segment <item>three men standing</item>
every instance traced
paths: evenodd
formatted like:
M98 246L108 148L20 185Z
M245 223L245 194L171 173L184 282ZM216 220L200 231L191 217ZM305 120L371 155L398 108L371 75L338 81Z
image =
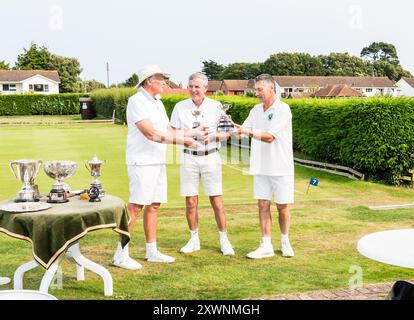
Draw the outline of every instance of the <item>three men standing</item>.
M184 148L181 158L180 175L181 196L186 197L186 216L191 235L188 243L179 250L183 253L190 253L200 250L198 204L198 197L201 177L205 194L209 197L214 212L220 239L220 249L223 255L234 255L234 250L227 236L226 219L222 196L222 164L219 152L220 142L228 139L229 133L217 133L216 128L223 113L220 102L207 98L208 80L204 74L198 73L190 75L188 88L191 98L177 103L173 111L170 124L163 104L158 96L163 92L168 75L155 65L149 65L139 71L138 92L129 99L127 109L128 130L126 160L130 185L130 195L128 209L130 217L129 232L132 233L139 212L144 208L144 229L146 240L146 261L172 263L175 259L158 251L156 242L157 234L157 213L161 203L167 202L166 144L182 144ZM250 161L250 172L254 177L254 195L258 202L262 240L258 249L247 254L248 258L256 259L275 256L271 240L271 231L272 219L270 211L270 204L274 194L279 216L279 224L282 235L281 241L282 255L286 257L293 257L294 253L289 241L290 214L288 206L294 199L294 174L292 140L292 116L289 106L276 98L274 79L270 75L264 74L256 78L255 91L261 103L253 108L242 126L236 125L236 135L247 135L252 138ZM119 267L133 270L143 268L138 262L129 257L128 244L124 247L119 243L113 259L113 264ZM209 134L205 131L209 128Z
M180 252L185 253L189 253L200 250L200 241L198 231L199 230L198 199L201 178L205 194L209 197L211 205L214 211L216 221L219 233L220 243L220 249L223 255L234 255L234 251L227 236L225 211L222 196L222 163L219 152L220 142L228 139L229 133L216 133L216 128L221 116L223 113L220 102L206 97L206 93L208 89L208 79L203 73L194 73L189 78L188 90L191 97L176 104L172 113L171 120L171 125L174 129L187 131L200 125L209 128L209 134L206 138L202 137L197 138L203 143L195 150L184 149L181 157L180 176L180 183L181 195L186 197L186 216L190 232L190 239L186 245L181 248Z

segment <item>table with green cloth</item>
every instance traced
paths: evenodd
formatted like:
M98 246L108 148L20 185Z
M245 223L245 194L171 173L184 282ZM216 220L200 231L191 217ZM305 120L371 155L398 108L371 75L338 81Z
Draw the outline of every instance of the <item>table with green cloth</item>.
M112 277L106 269L81 255L78 240L91 231L110 228L120 234L121 242L123 246L129 242L130 236L128 229L129 218L126 206L123 200L115 196L107 195L99 202L90 202L86 200L82 200L78 197L72 197L68 203L50 204L52 207L44 211L13 213L0 210L0 231L12 237L28 241L32 244L32 249L34 260L24 264L17 269L14 275L14 289L22 289L24 273L40 265L47 269L41 283L40 290L47 292L54 275L57 271L60 255L66 251L66 255L76 262L78 280L84 280L84 267L98 274L103 278L105 295L112 295ZM0 207L14 202L12 200L0 202ZM47 198L43 197L40 202L46 202Z

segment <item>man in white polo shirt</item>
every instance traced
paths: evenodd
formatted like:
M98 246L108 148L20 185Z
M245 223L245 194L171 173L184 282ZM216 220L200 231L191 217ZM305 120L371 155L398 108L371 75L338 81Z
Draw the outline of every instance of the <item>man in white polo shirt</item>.
M246 135L252 138L250 157L250 174L254 175L254 196L258 200L260 224L262 236L262 240L258 249L247 254L247 258L256 259L274 256L274 250L271 241L271 232L272 220L270 206L274 195L279 217L279 225L281 233L281 243L282 257L293 257L294 253L289 241L288 235L290 224L290 215L288 204L294 203L294 170L292 136L292 117L290 107L277 98L275 90L275 84L271 75L263 74L255 78L255 93L261 102L252 109L242 126L237 126L239 134Z
M139 213L144 207L144 229L146 240L146 254L145 259L150 262L161 262L168 263L175 262L174 258L161 253L157 249L156 241L157 231L157 213L161 203L167 203L166 149L166 144L183 144L189 148L197 147L198 143L192 138L187 136L181 131L172 130L163 104L159 96L163 91L166 84L165 80L168 75L155 65L148 65L138 72L139 81L138 86L138 92L129 99L126 112L127 116L128 131L126 153L126 162L128 171L130 195L128 207L128 211L130 216L129 231L131 235ZM135 270L143 267L138 262L129 257L128 246L124 247L119 243L113 259L113 265L123 268ZM205 134L198 129L188 131L188 135Z
M203 73L194 73L189 78L188 90L191 97L176 104L171 117L171 125L173 128L186 131L198 126L209 127L209 134L205 141L202 136L200 140L206 143L195 150L184 149L181 156L180 177L181 195L186 197L186 214L187 220L190 230L190 239L186 245L181 248L180 252L185 253L189 253L200 250L200 241L198 233L198 223L199 219L198 212L198 199L201 177L205 194L209 197L211 205L214 211L216 221L219 233L220 243L220 249L223 255L234 255L234 251L227 237L225 210L222 198L222 165L219 151L220 141L228 140L229 134L225 133L217 133L216 128L220 118L223 113L220 102L210 99L205 96L208 88L208 79ZM198 113L197 117L194 112Z

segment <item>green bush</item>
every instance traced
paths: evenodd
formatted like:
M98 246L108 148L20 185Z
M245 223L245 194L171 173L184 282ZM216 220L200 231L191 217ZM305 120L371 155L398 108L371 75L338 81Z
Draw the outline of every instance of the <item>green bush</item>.
M78 114L80 113L79 98L89 96L84 94L59 94L47 95L25 94L16 94L12 95L0 95L0 116L31 115L65 115Z
M115 121L122 124L126 122L126 108L129 97L136 93L137 90L133 88L112 88L110 89L102 89L91 92L90 95L92 100L92 104L95 108L97 115L106 118L112 118L115 109Z
M295 148L316 160L348 166L364 173L369 177L376 180L382 180L396 185L403 174L414 167L414 162L410 155L414 152L414 99L402 98L376 98L362 99L335 99L329 100L315 99L289 100L293 115L293 132Z

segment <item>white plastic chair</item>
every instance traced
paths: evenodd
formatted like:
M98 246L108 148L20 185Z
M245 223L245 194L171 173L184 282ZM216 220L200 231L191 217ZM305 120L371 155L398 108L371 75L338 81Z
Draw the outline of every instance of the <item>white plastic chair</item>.
M58 300L56 297L50 294L38 291L32 290L0 290L0 300Z

